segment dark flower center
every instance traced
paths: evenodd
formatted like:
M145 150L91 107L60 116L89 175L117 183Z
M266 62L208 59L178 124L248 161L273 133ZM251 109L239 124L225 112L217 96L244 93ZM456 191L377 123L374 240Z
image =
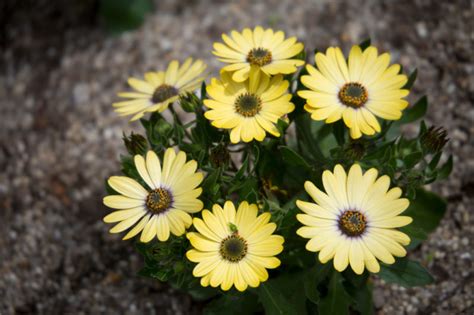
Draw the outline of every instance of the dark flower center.
M351 82L344 85L339 92L338 96L340 101L345 105L350 107L357 108L361 107L367 102L368 98L368 94L366 88L359 83L355 82Z
M160 103L165 101L170 98L179 94L179 90L174 87L166 84L162 84L156 88L152 96L152 102L155 103Z
M346 210L339 218L339 227L342 232L348 236L354 237L363 234L365 230L366 226L366 220L364 215L360 211Z
M264 48L255 48L251 50L250 51L247 56L247 62L248 62L253 65L262 66L269 64L272 60L272 56L271 52Z
M235 232L231 235L224 239L221 243L219 252L222 258L231 262L238 262L246 256L248 248L247 242Z
M261 109L262 103L261 99L257 95L249 93L245 93L240 95L236 98L234 105L235 105L236 112L245 117L252 117L256 115Z
M168 190L161 188L157 188L150 192L147 197L146 202L146 206L148 210L156 214L162 213L167 211L171 206L173 199L171 194Z

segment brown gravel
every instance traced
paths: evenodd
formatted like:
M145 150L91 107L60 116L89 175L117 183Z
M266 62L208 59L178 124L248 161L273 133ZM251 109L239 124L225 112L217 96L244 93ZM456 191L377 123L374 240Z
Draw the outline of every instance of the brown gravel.
M124 88L126 77L152 69L162 69L170 59L191 56L205 59L215 74L219 65L210 52L212 42L217 40L222 32L260 24L282 29L304 41L309 48L323 49L329 45L340 45L346 49L369 35L380 49L392 52L394 59L409 69L419 68L419 76L411 101L426 92L431 100L428 122L447 127L451 139L447 150L454 154L455 168L449 180L432 187L449 201L448 211L441 225L425 244L412 255L424 262L437 279L434 285L409 290L376 282L375 301L379 314L474 314L473 242L474 238L474 149L472 137L474 126L473 8L469 1L311 1L294 0L225 2L221 1L162 1L140 30L115 37L107 36L90 16L95 9L92 0L75 15L70 2L31 1L18 9L8 5L16 2L7 0L0 15L0 50L2 54L0 68L0 232L0 314L117 314L192 314L200 311L188 298L155 281L140 278L134 274L142 263L129 244L109 234L101 219L107 211L101 204L104 179L120 170L117 159L124 150L121 141L122 130L138 129L138 124L130 124L113 112L110 105L116 92Z

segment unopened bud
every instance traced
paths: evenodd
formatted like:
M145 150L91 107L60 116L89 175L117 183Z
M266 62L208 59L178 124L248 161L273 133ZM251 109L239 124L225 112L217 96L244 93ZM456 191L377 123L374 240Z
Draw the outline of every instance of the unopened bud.
M431 126L421 135L420 142L423 148L430 153L435 153L440 152L448 141L447 135L447 131L443 127L439 127Z
M195 112L196 108L200 106L201 106L201 100L193 93L186 93L180 97L180 102L181 106L185 112Z
M353 140L351 139L344 151L345 156L352 160L358 161L359 160L363 157L366 152L366 145L364 142L357 140Z
M215 167L220 167L225 165L229 162L230 158L230 156L229 152L225 146L221 144L211 149L210 154L210 158L211 164Z
M123 140L127 150L131 155L135 155L138 154L143 155L148 149L148 144L146 139L142 136L138 134L134 134L133 131L129 136L123 135Z

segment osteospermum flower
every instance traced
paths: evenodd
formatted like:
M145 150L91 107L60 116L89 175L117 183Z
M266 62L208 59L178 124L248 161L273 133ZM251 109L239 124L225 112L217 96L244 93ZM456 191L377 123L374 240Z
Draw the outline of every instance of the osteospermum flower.
M203 179L202 173L196 173L197 163L193 160L186 162L186 154L180 150L177 155L172 148L166 150L162 167L156 154L152 151L148 151L145 160L140 154L134 157L135 166L141 178L146 183L147 189L133 179L125 176L113 176L109 178L108 184L122 195L110 195L105 197L103 201L106 206L120 210L111 213L104 218L104 222L109 223L120 222L109 231L113 233L119 233L133 227L125 236L124 240L134 237L141 232L140 242L150 242L155 236L161 241L167 241L171 233L177 236L183 235L192 222L190 214L202 210L203 204L198 198L203 188L197 188Z
M280 74L271 78L257 72L252 74L247 82L234 82L228 72L221 72L221 80L213 78L210 85L207 88L207 92L212 99L208 99L204 100L204 105L211 109L205 113L205 117L212 121L212 125L219 128L230 129L230 138L232 143L238 143L241 139L245 142L249 142L254 139L261 141L264 139L267 132L275 136L281 136L275 125L278 119L294 110L294 104L290 102L292 96L287 91L289 84Z
M350 131L351 138L360 138L363 134L372 135L381 130L377 117L389 120L399 120L403 111L409 103L402 98L408 95L409 91L402 88L407 81L407 77L400 73L400 65L396 64L389 66L390 56L387 52L379 56L376 48L371 46L362 51L359 46L352 46L347 63L340 49L331 47L327 49L326 54L317 53L315 57L317 69L310 65L306 66L309 75L302 76L301 82L311 90L298 91L300 97L307 99L306 109L314 120L325 120L327 124L342 119Z
M323 264L333 258L335 270L344 271L349 264L356 274L362 274L365 266L370 272L376 273L381 269L377 259L387 264L391 264L395 262L394 256L401 257L406 256L406 249L401 245L408 245L410 241L409 237L396 229L412 222L412 218L400 215L409 205L409 200L400 197L402 193L400 188L396 187L389 190L390 178L386 175L377 179L378 172L374 167L363 174L360 165L354 164L347 175L341 164L336 166L333 173L325 171L322 179L326 193L322 192L309 181L305 182L305 189L316 203L297 200L297 206L306 214L298 214L297 219L304 225L297 232L300 236L310 239L306 245L307 250L314 252L319 252L319 259Z
M203 210L202 215L203 219L194 218L193 224L198 232L188 232L187 236L193 248L185 254L190 261L198 263L192 272L195 277L201 277L201 285L205 287L209 285L213 287L220 286L222 290L228 290L234 285L238 291L244 291L248 286L255 287L268 279L267 269L277 268L280 264L280 260L274 256L280 253L283 249L284 237L277 235L272 235L276 228L276 223L269 223L271 213L265 213L258 215L257 205L241 202L236 213L233 202L227 201L222 209L218 204L213 206L213 211Z
M285 74L289 74L297 71L296 67L304 64L304 60L293 59L289 59L302 51L304 47L302 43L297 42L296 36L285 39L285 34L281 31L274 32L271 28L264 30L262 27L258 26L253 31L247 27L240 33L233 30L229 36L223 33L222 38L225 44L221 43L214 43L214 49L213 54L219 57L220 61L231 64L224 67L223 70L233 72L232 77L234 81L241 82L247 79L251 70L260 70L268 75Z
M166 71L152 72L147 72L144 77L145 81L134 78L128 78L128 84L137 92L122 92L117 95L130 100L114 103L113 105L121 116L134 115L131 119L131 121L139 119L147 112L161 112L168 108L168 105L179 99L179 96L187 92L191 92L197 89L205 78L204 71L207 67L200 59L193 62L192 58L189 58L180 66L178 61L175 60L170 63Z

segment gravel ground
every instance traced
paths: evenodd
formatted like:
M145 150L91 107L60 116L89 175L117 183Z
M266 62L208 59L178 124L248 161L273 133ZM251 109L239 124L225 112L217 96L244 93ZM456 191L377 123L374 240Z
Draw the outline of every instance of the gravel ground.
M221 33L259 24L281 29L302 39L309 48L323 49L329 45L341 45L346 49L370 35L379 49L390 51L396 60L408 69L419 68L419 76L411 100L426 92L431 99L428 122L446 127L451 137L447 150L454 154L455 168L449 180L431 187L450 201L448 211L441 225L425 244L412 255L421 260L435 276L437 283L423 288L408 289L376 283L375 302L379 314L474 314L473 242L474 238L474 147L472 138L474 123L473 9L470 1L319 1L285 0L258 2L244 0L237 2L162 1L140 30L115 37L107 36L90 16L88 7L73 12L67 0L52 6L49 1L37 1L34 8L11 9L6 1L0 15L0 61L0 171L0 314L117 314L199 314L199 305L193 304L189 298L155 281L139 278L135 274L143 262L130 245L109 234L101 219L107 212L101 201L104 191L104 179L119 171L118 157L124 150L121 140L122 130L131 131L140 128L115 115L110 105L130 75L140 75L146 70L162 68L173 58L183 59L188 56L203 58L215 74L219 65L210 52L212 42L218 40Z

